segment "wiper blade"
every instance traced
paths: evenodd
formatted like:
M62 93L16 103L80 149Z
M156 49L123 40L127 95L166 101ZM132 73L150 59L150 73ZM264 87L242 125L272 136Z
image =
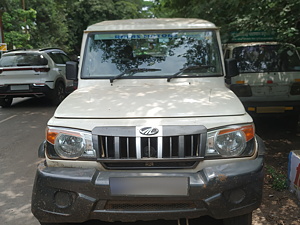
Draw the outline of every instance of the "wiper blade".
M206 68L211 68L215 66L205 65L192 65L194 66L189 66L185 68L184 68L172 75L167 78L167 82L170 82L171 79L176 77L180 75L181 74L186 71L191 70Z
M131 74L132 75L139 72L144 72L157 71L161 71L161 69L151 68L132 68L128 70L127 70L120 74L114 77L110 78L110 83L113 83L114 80L118 79L127 74Z

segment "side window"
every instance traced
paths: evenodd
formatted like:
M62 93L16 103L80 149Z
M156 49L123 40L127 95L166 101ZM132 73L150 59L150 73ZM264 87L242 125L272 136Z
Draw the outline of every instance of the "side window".
M65 62L63 58L61 56L62 54L58 52L52 52L48 53L48 54L56 64L65 64Z
M60 53L59 53L63 60L64 64L67 64L65 63L72 60L66 55L61 53Z

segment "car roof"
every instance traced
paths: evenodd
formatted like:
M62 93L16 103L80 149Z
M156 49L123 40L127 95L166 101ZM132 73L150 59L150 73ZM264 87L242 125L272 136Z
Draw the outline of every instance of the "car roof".
M238 42L236 43L225 43L224 46L228 48L244 47L250 46L265 45L276 45L281 43L277 42L240 42L240 43Z
M217 27L212 23L208 21L200 19L176 18L153 18L149 19L139 19L117 20L112 20L100 22L89 26L85 32L102 31L125 31L123 30L135 31L148 30L146 31L157 30L170 30L187 29L191 30L198 29L217 29Z

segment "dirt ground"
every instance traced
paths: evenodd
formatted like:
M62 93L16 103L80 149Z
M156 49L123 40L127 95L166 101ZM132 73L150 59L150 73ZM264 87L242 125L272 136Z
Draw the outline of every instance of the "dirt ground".
M274 117L268 118L262 117L264 118L255 118L256 132L264 141L266 148L265 171L265 178L263 200L260 209L267 222L264 224L279 225L300 225L300 203L295 194L284 188L285 185L288 178L288 156L291 150L300 150L300 124L293 126L287 118Z

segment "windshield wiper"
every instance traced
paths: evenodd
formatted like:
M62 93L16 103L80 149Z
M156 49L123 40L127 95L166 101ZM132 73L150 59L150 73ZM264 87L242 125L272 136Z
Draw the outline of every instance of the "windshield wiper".
M194 66L189 66L185 68L184 68L172 75L167 78L167 82L170 82L171 79L176 77L180 75L181 74L186 71L191 70L206 68L212 68L215 66L205 65L192 65Z
M110 83L112 84L114 80L118 79L127 74L131 74L132 75L139 72L143 72L156 71L161 71L161 69L149 68L133 68L129 69L118 75L114 77L110 78Z

